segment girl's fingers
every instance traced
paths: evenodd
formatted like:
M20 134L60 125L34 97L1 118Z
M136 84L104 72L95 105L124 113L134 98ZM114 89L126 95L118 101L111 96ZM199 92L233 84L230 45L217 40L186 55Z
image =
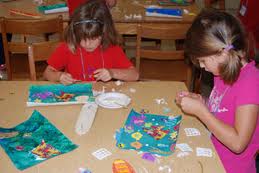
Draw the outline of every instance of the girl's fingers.
M71 74L67 73L62 73L60 77L60 80L62 84L67 85L71 84L75 82L75 79L72 78Z
M177 96L180 97L184 97L189 95L189 92L187 91L181 91L177 93Z
M63 82L65 85L69 85L73 83L73 81L66 79L64 79Z
M102 74L99 70L98 72L96 72L94 73L94 77L97 81L100 80L101 80Z
M93 74L96 75L102 72L104 70L102 69L98 69L94 71Z
M182 99L184 97L176 97L175 99L175 103L178 105L181 105Z
M94 77L97 81L100 80L101 76L102 69L98 69L93 72Z
M105 82L110 80L111 78L111 76L108 70L106 69L97 69L96 71L95 69L94 76L96 79L97 80L101 80Z

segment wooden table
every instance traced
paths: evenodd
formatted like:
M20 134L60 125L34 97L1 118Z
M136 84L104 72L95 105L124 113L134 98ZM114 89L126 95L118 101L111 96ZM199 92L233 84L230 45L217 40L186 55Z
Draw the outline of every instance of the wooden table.
M134 0L136 1L128 0L117 0L117 5L111 10L114 21L116 25L117 30L122 34L136 34L136 26L141 23L142 24L147 24L158 25L165 24L169 25L176 26L180 24L189 27L193 20L195 16L194 14L198 14L199 10L195 3L191 4L190 6L172 7L177 8L185 9L189 11L191 15L184 14L182 19L172 18L150 17L145 17L145 10L144 6L153 5L158 5L156 0L148 0L150 1L142 0ZM33 19L29 17L20 16L16 15L10 15L9 9L15 9L32 13L40 15L42 19L47 18L51 18L61 14L63 17L66 23L69 19L68 13L60 13L44 15L37 11L37 7L36 4L33 4L32 0L15 0L17 1L4 2L0 2L0 16L4 16L8 18L17 19ZM141 19L135 18L134 19L134 15L141 15L142 17ZM131 18L128 16L132 16Z
M183 120L180 129L179 137L177 143L187 143L194 150L187 156L181 157L177 157L181 150L177 149L173 155L166 157L159 157L155 163L150 162L142 159L140 154L135 151L124 150L120 149L115 146L116 142L114 138L115 131L122 127L132 107L137 111L144 109L149 110L150 113L159 114L163 114L163 108L166 107L172 110L172 115L182 114L181 110L174 104L175 93L181 90L186 90L184 83L178 82L134 82L124 83L118 87L113 82L105 83L94 83L93 88L98 91L105 87L107 92L113 89L124 93L131 97L132 102L127 109L123 108L119 109L106 109L99 107L92 127L88 133L82 136L77 135L74 130L75 124L82 105L57 106L39 107L26 107L26 102L28 94L28 86L31 84L47 84L47 82L13 81L2 81L0 84L0 127L13 127L29 118L34 109L39 111L62 132L79 147L71 152L55 157L23 171L25 173L72 173L77 172L79 167L86 167L94 173L108 173L112 172L112 164L115 159L123 159L129 162L137 172L159 173L164 171L159 171L159 167L167 166L171 167L172 172L181 173L221 173L225 172L218 156L209 138L208 133L204 126L195 118L189 116L183 115ZM14 166L7 155L1 147L0 152L0 170L4 173L12 173L19 172ZM112 155L100 161L94 157L91 153L101 148L105 148L110 151ZM196 147L212 148L213 153L213 157L196 157ZM184 128L190 128L192 127L196 128L201 132L201 136L189 137L185 136ZM154 99L163 97L168 104L166 105L157 104ZM130 88L136 89L136 93L130 92Z

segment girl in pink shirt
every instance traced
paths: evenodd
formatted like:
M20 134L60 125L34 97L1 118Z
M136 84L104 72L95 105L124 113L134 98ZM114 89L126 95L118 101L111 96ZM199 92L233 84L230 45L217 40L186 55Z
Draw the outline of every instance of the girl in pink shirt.
M247 55L247 39L244 30L237 19L228 13L210 9L202 11L195 20L187 33L186 42L186 53L193 63L214 74L214 87L207 102L199 95L194 93L184 92L179 93L176 99L177 104L181 107L184 112L195 116L201 120L207 127L212 134L212 141L225 168L227 173L256 173L255 162L255 155L259 148L259 123L258 119L259 115L259 71L258 66L254 61L250 61Z

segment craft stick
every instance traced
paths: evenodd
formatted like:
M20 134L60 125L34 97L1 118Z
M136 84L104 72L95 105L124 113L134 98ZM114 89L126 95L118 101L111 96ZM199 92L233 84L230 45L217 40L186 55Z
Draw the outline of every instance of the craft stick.
M196 16L196 14L194 13L188 13L188 15L192 16Z
M81 80L74 79L75 84L76 83L81 82L83 81Z
M14 9L10 9L9 11L11 15L12 14L24 16L35 18L41 18L41 16L37 14L27 12L19 10Z
M116 103L115 104L124 108L128 108L127 105L120 103L116 101L112 101L112 103Z

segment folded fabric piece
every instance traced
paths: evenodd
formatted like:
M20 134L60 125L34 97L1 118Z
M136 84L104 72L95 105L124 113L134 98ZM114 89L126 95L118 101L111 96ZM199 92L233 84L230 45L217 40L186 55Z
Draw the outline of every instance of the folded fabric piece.
M138 113L133 110L132 109L127 119L123 128L122 127L118 133L117 131L116 138L117 141L116 146L122 149L133 149L139 151L147 152L160 155L166 156L170 155L174 152L179 130L180 124L182 117L180 115L175 117L171 116L167 116L151 114Z
M67 7L64 7L55 9L48 10L44 10L43 13L46 14L60 13L64 12L68 12L69 10L69 8Z
M35 110L32 114L30 118L26 121L12 128L0 128L0 144L12 161L15 166L20 170L23 170L27 168L42 162L47 159L69 152L78 147L74 144L65 136L53 125L44 117L37 111Z
M150 7L152 8L146 8L145 16L146 14L146 16L161 17L169 17L182 18L182 11L181 9L169 8L154 8Z
M69 9L68 8L66 3L57 3L59 4L45 5L38 6L38 10L43 13L46 14L56 13L63 12L68 12Z
M157 1L159 5L163 5L167 6L169 5L180 6L178 5L183 6L190 5L190 1L189 3L187 0L157 0Z

